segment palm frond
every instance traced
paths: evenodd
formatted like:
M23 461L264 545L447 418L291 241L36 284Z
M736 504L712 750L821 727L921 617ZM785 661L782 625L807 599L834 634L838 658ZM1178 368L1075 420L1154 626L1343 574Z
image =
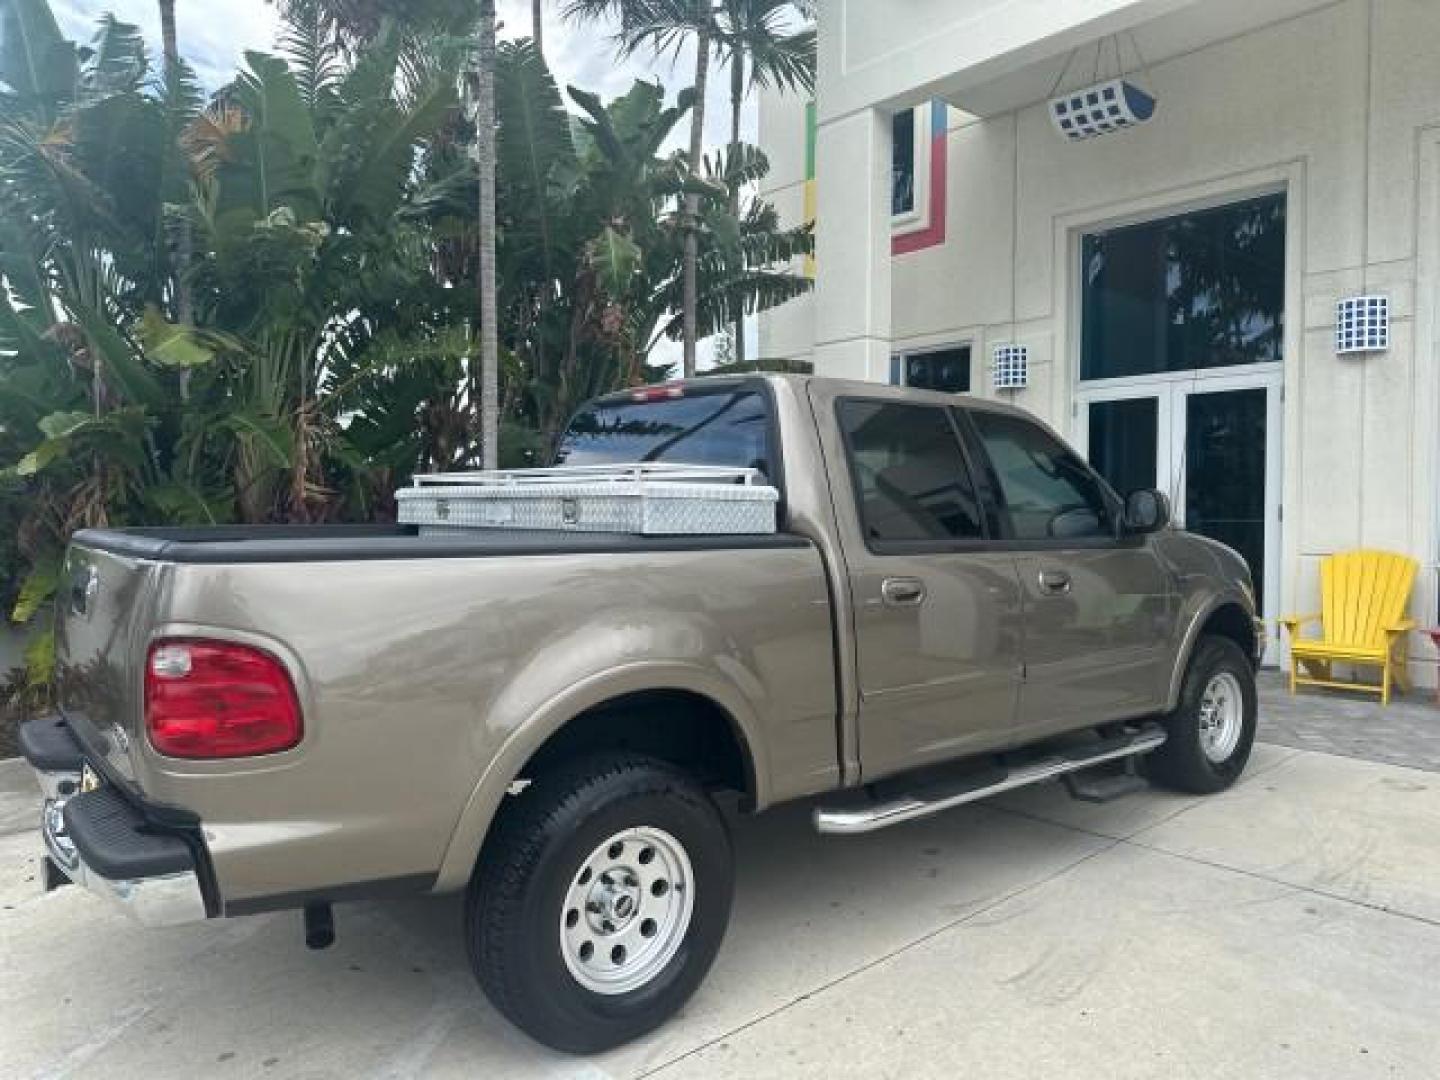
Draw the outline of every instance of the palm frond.
M757 146L745 142L733 145L729 145L706 157L703 163L703 173L706 178L721 185L730 190L735 190L757 183L769 174L770 164L767 155Z
M497 57L496 114L499 127L497 153L499 183L505 191L506 204L514 208L507 221L514 240L538 254L538 262L546 280L553 278L557 242L552 180L562 171L573 171L577 162L568 119L555 82L541 54L528 39L500 44Z
M101 17L98 29L92 40L91 55L82 68L80 83L83 97L94 97L135 90L139 87L147 71L148 63L143 36L138 26L117 20L114 15L107 13Z
M303 215L313 214L318 197L314 173L318 151L314 126L293 73L283 59L254 51L245 52L247 65L221 99L245 112L248 123L229 137L227 147L230 157L223 167L229 181L222 185L222 198L228 208L243 209L263 219L282 206L298 207Z
M248 129L250 123L248 114L238 106L219 100L193 120L181 134L180 144L190 161L192 168L200 178L207 181L213 180L220 165L235 158L229 142L234 136Z
M778 88L786 91L813 94L815 88L817 55L815 29L805 29L792 34L776 37L766 35L751 41L748 53L750 65L750 86L758 88Z
M47 118L52 116L56 104L72 95L78 76L79 61L74 43L64 38L46 0L0 0L0 79L26 106L40 109Z
M330 20L324 15L324 5L317 0L290 0L283 7L279 47L292 68L302 98L312 114L322 109L331 97L341 74L339 49Z
M173 70L167 67L160 81L161 95L172 130L179 131L200 112L204 104L204 95L193 67L181 57Z

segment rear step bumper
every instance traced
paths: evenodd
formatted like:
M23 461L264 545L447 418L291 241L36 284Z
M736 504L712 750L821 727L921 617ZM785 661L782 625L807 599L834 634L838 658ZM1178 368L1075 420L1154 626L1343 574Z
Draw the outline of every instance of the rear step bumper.
M48 889L60 886L67 879L112 902L146 926L166 926L205 919L207 912L192 849L181 837L150 828L142 811L87 767L84 750L62 717L47 717L22 724L18 735L21 752L36 772L44 797L40 825L48 861L54 869L41 875Z
M949 785L931 785L897 798L854 807L816 809L813 815L814 825L820 833L843 835L861 834L929 815L1017 788L1059 777L1106 762L1147 753L1161 746L1166 740L1166 733L1160 726L1151 724L1135 732L1064 750L1031 762L1007 768L988 769L978 776L962 778Z

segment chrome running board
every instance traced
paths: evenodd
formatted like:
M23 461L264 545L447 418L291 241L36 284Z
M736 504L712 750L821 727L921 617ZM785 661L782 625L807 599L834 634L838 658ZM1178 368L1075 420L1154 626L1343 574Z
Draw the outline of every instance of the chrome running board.
M1159 725L1150 724L1135 732L1065 749L1033 761L1007 768L988 770L979 777L963 778L945 786L929 785L897 798L854 807L814 809L813 818L816 829L825 834L850 835L864 833L926 816L1014 789L1056 778L1100 764L1152 752L1166 741L1166 733Z

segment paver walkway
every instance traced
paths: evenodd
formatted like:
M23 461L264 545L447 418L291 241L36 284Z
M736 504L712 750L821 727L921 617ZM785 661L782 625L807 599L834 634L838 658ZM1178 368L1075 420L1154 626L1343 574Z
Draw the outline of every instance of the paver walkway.
M1376 699L1348 692L1303 688L1292 698L1284 676L1267 670L1260 675L1260 739L1267 742L1297 748L1436 771L1440 771L1440 709L1431 690L1414 690L1382 707Z

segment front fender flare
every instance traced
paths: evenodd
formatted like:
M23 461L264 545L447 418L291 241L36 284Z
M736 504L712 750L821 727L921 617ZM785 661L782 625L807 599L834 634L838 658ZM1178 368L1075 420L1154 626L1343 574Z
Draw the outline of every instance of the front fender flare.
M1178 706L1182 686L1191 656L1205 625L1212 616L1224 606L1237 606L1250 620L1254 618L1253 608L1248 598L1239 589L1226 589L1207 596L1184 622L1184 630L1174 657L1166 700L1166 711L1173 710Z

